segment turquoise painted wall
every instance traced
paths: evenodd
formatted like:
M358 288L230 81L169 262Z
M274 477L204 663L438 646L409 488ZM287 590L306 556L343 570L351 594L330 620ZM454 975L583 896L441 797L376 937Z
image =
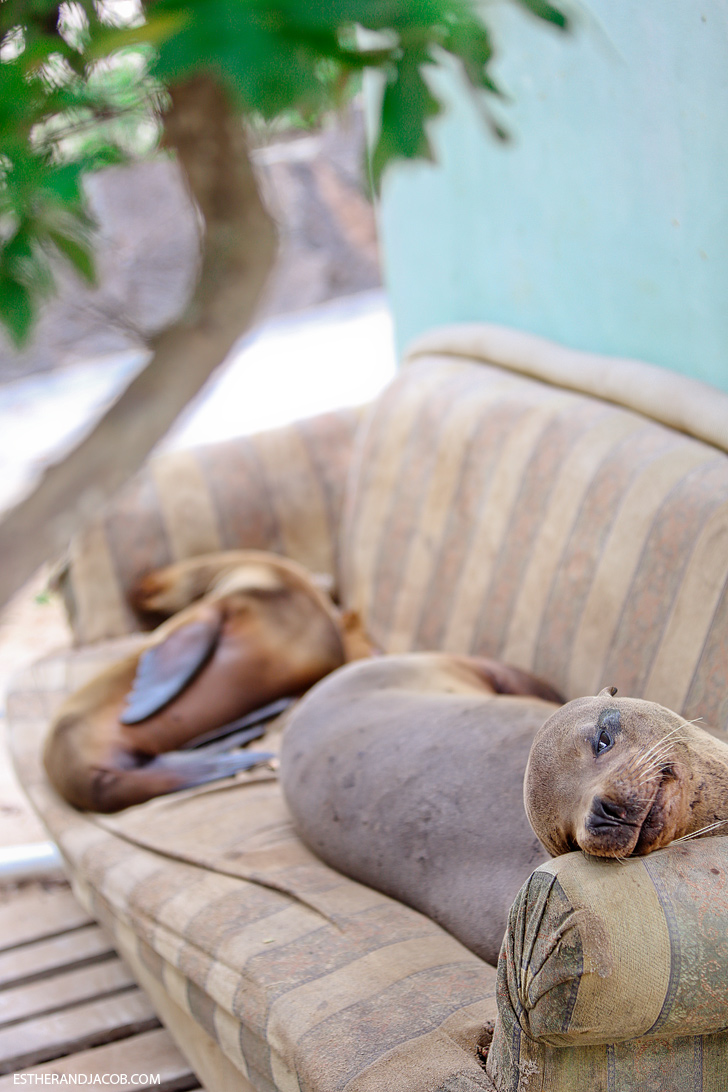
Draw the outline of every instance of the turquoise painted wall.
M496 76L513 101L498 113L513 135L512 143L500 147L484 128L476 105L453 74L441 79L450 107L431 127L439 163L396 166L385 179L379 215L385 267L400 347L424 329L441 322L489 320L539 334L578 348L639 358L693 375L728 390L728 0L589 0L575 8L575 33L564 36L505 2L487 5L501 57Z

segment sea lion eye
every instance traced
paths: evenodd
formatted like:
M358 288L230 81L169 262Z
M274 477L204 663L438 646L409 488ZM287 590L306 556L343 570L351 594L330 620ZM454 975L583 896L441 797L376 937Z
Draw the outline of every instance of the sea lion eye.
M595 751L597 755L607 750L612 747L614 740L610 733L606 730L602 729L597 736L595 744Z

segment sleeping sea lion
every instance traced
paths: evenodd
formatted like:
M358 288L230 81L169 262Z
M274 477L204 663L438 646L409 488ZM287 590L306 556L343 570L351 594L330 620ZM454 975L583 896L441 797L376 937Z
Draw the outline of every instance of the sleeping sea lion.
M128 594L130 604L141 619L156 624L180 611L209 592L223 578L245 565L252 579L251 567L257 563L262 567L259 571L261 580L269 579L265 571L271 559L280 561L301 573L330 599L333 591L333 579L328 574L312 573L296 563L264 551L250 549L221 551L195 556L155 569L139 578L132 586Z
M594 856L623 858L633 855L644 855L686 836L725 832L728 819L728 745L718 732L713 734L660 705L640 699L615 697L616 689L609 686L597 696L573 700L549 718L536 734L526 770L524 792L525 809L536 834L554 857L578 848Z
M295 710L285 728L281 758L281 783L299 833L317 854L336 869L427 914L488 962L496 963L511 903L524 882L544 857L580 848L603 857L649 852L687 834L723 832L728 813L728 744L658 705L633 699L614 699L613 689L563 705L551 687L524 673L487 660L442 654L418 653L353 664L340 670L314 687Z
M361 661L343 668L313 687L294 711L284 731L280 771L283 790L299 833L315 853L336 869L427 914L488 962L496 962L511 903L522 884L547 854L529 826L521 801L524 770L535 732L562 701L554 689L525 673L487 659L438 653L415 653Z
M149 575L132 593L137 609L175 614L152 634L141 650L105 670L64 702L52 724L43 759L48 776L61 795L78 808L112 812L159 795L233 773L271 755L225 754L197 751L179 754L179 749L284 696L297 695L368 646L356 616L345 617L302 567L291 561L254 550L196 558Z

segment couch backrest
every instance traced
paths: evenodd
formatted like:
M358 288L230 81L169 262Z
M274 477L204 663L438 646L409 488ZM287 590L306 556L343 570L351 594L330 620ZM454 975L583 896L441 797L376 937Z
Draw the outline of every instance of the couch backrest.
M388 652L437 648L495 656L545 677L570 699L615 684L623 695L646 697L717 726L728 723L728 456L721 450L612 403L451 353L426 352L403 370L374 408L359 438L342 531L342 582L346 604L360 609L374 638Z
M151 569L203 553L240 548L264 549L289 556L316 572L337 574L336 543L353 438L361 416L361 409L343 409L264 433L156 456L73 541L57 581L64 596L75 638L80 644L120 636L140 627L127 603L126 595L133 582Z

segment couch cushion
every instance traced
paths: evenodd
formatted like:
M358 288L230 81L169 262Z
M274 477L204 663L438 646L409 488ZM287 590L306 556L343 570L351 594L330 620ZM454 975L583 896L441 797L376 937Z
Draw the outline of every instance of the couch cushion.
M487 364L440 353L422 356L407 366L376 404L358 440L344 520L341 551L345 602L361 610L373 638L388 652L435 649L491 655L543 676L570 699L615 684L623 694L651 699L719 727L728 724L728 462L727 453L618 406Z
M131 632L140 627L125 599L134 580L151 569L201 553L240 548L268 549L295 559L311 570L337 576L336 542L353 438L361 416L361 409L347 409L304 420L277 430L159 456L152 460L70 546L68 558L58 577L76 641L87 643Z
M486 1025L495 1019L495 971L424 916L325 867L296 838L274 774L264 771L156 800L111 817L77 813L54 793L44 775L38 755L49 718L66 692L136 644L132 638L42 661L17 681L8 701L14 759L24 787L68 862L75 891L89 909L110 931L120 948L161 982L171 1001L194 1018L259 1092L441 1092L492 1088L476 1056Z

